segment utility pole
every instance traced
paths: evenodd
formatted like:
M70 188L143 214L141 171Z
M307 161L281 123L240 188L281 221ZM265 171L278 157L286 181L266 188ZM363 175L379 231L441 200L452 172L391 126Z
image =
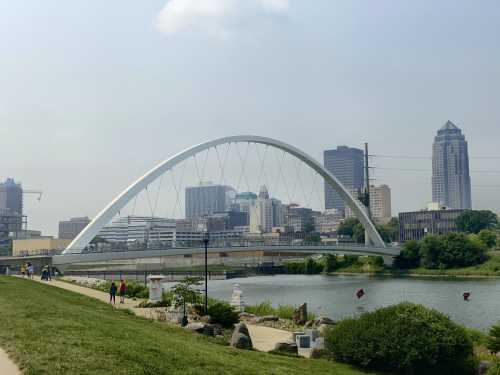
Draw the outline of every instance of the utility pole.
M364 201L368 216L371 221L372 217L371 215L370 200L370 190L369 167L369 163L368 144L366 141L364 145L365 146L364 159L365 163L364 167L365 171L365 182ZM368 236L368 232L365 228L365 245L370 246L371 242Z

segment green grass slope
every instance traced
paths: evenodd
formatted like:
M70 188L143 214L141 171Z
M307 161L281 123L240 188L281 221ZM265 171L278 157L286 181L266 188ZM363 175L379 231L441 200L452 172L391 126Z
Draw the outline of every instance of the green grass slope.
M113 309L109 305L79 294L18 278L0 276L0 344L27 374L222 374L324 374L353 375L361 372L344 365L324 360L313 360L285 357L251 351L242 351L218 344L208 338L187 332L180 328L139 318L126 311Z

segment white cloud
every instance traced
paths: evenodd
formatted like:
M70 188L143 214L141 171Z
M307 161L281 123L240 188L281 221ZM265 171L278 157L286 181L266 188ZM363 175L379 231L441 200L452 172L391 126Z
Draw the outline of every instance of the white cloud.
M162 32L169 35L185 31L195 31L207 33L219 37L227 37L233 29L237 19L257 13L266 13L276 14L286 11L288 7L288 0L169 0L162 9L157 17L156 24L157 28Z

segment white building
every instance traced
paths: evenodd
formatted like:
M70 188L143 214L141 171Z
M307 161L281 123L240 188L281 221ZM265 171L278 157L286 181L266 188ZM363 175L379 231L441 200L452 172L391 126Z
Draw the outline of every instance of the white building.
M259 193L258 198L255 200L250 208L250 233L268 233L272 231L273 226L273 201L270 197L266 186L262 186Z
M383 224L389 222L392 216L391 197L391 191L389 185L384 185L376 186L370 185L370 207L372 219L377 223ZM346 218L350 217L354 217L352 210L348 207L346 207L345 216ZM351 189L350 193L357 199L359 200L358 197L359 191L357 190Z

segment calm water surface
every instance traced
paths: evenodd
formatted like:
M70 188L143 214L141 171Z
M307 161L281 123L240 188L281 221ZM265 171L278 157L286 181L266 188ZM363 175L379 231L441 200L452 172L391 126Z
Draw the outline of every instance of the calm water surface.
M252 304L268 300L274 305L308 303L308 307L311 311L337 319L345 317L358 315L362 312L404 301L419 303L438 310L449 316L456 322L485 331L493 324L500 321L500 279L436 279L379 277L360 275L347 276L297 275L276 275L214 281L209 281L209 295L221 299L230 300L234 283L238 283L242 290L245 303ZM365 289L366 295L359 301L354 293L361 288ZM462 293L467 290L471 292L470 302L463 301Z

